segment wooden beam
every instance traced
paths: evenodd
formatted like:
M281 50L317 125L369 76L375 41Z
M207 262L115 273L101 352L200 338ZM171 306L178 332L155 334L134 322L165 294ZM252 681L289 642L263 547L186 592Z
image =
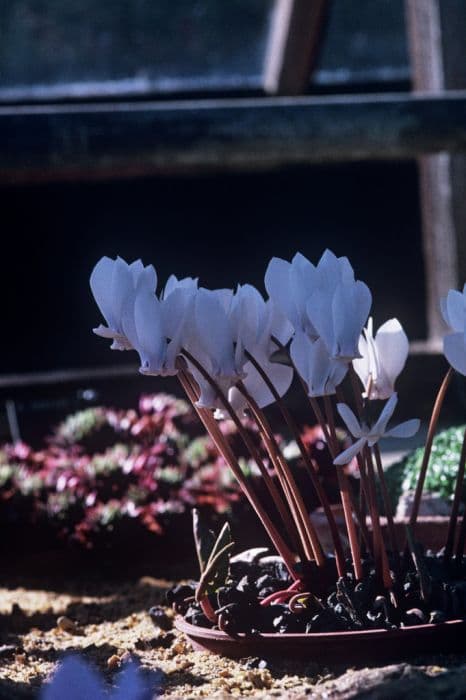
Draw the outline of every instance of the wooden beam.
M329 4L328 0L275 0L275 3L267 47L264 70L264 91L269 94L292 95L302 94L308 90L311 72L314 66L318 53L324 22Z
M462 261L462 268L466 261L464 238L466 230L466 206L464 193L466 189L466 159L463 155L451 157L446 148L444 153L419 157L420 192L424 255L426 278L428 333L431 340L439 339L445 332L445 325L440 312L439 299L447 294L449 289L458 286L459 271L458 259ZM414 91L440 96L446 94L445 90L466 88L465 59L466 3L462 0L406 0L406 13ZM460 275L463 280L466 272L463 268Z
M341 162L368 159L404 159L445 150L461 152L466 150L466 90L440 96L430 95L389 94L361 96L257 98L253 99L103 104L91 105L0 107L0 183L16 183L122 177L253 169L267 169L303 163Z

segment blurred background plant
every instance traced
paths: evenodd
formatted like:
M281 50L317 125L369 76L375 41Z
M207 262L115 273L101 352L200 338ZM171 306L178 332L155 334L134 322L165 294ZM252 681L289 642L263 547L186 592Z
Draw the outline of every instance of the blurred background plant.
M424 491L424 497L426 501L434 497L438 514L444 514L441 506L449 503L453 498L465 428L464 425L450 427L441 431L433 440L432 452L426 477ZM424 452L424 446L411 451L401 460L391 466L386 472L387 482L391 495L392 502L396 510L397 504L403 505L400 500L414 491L420 471ZM463 487L462 503L466 497L466 488ZM447 513L450 506L447 504Z
M208 436L204 434L195 413L186 402L166 393L141 396L137 409L119 410L102 406L89 408L67 415L37 450L25 442L0 446L0 525L4 534L3 542L19 542L20 547L36 547L40 533L42 547L74 544L84 549L104 547L109 552L112 545L133 544L150 535L149 542L155 543L154 536L161 537L177 530L191 547L190 509L196 507L213 520L223 517L232 518L234 528L249 527L248 507L234 479ZM319 473L331 500L338 501L338 486L334 467L319 427L303 429L304 442L319 467ZM277 435L291 462L309 511L318 504L294 444ZM232 422L225 421L220 424L240 457L242 467L262 496L266 498L256 466L252 464ZM246 423L249 434L260 448L260 439L252 423Z

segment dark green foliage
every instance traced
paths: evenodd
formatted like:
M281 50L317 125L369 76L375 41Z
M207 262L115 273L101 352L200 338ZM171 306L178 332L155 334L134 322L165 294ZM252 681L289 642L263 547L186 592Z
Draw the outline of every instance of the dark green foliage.
M434 493L449 501L453 496L464 434L466 426L462 425L450 428L439 433L434 439L424 489L424 493ZM395 507L402 492L415 489L425 449L421 447L408 454L403 460L389 468L386 473L387 484ZM466 498L466 485L463 490L463 502Z

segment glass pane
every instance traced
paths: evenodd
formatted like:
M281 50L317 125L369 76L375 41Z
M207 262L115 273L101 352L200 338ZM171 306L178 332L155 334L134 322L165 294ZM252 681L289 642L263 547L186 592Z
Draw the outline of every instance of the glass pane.
M0 96L4 99L41 98L75 96L130 95L213 89L241 89L260 86L263 61L272 0L178 0L174 2L156 0L4 0L0 5Z
M351 83L390 82L409 81L409 66L404 18L404 0L333 0L330 5L326 34L318 66L312 81L313 86L328 86Z

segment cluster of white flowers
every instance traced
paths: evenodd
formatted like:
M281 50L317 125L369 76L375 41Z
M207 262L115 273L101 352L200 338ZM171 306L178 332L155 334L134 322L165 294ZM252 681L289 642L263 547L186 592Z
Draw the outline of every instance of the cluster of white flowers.
M271 260L265 273L265 287L269 296L268 300L252 285L239 285L235 291L228 289L209 290L198 286L198 279L170 277L161 293L157 295L157 275L153 266L144 266L140 260L128 264L122 259L102 258L93 270L90 281L92 292L107 323L94 329L97 334L112 340L112 349L137 351L140 357L140 371L145 374L166 376L178 373L180 356L200 388L198 405L223 415L224 405L221 394L239 415L246 406L244 394L237 389L240 383L261 409L273 402L274 398L258 367L265 373L279 396L285 396L297 371L311 398L334 394L352 365L362 384L365 401L388 400L375 424L369 426L358 420L345 404L338 404L339 412L356 441L350 450L337 458L336 463L343 463L366 444L372 445L383 436L409 437L417 430L418 421L410 421L387 432L386 427L396 405L395 383L406 362L408 354L408 340L398 319L391 319L382 325L374 336L372 320L369 316L372 300L368 286L356 279L350 262L326 249L316 266L298 252L290 262L276 257ZM463 293L452 290L442 304L443 316L453 332L445 337L444 354L454 368L466 376L466 284ZM287 351L288 361L279 360L279 349Z

